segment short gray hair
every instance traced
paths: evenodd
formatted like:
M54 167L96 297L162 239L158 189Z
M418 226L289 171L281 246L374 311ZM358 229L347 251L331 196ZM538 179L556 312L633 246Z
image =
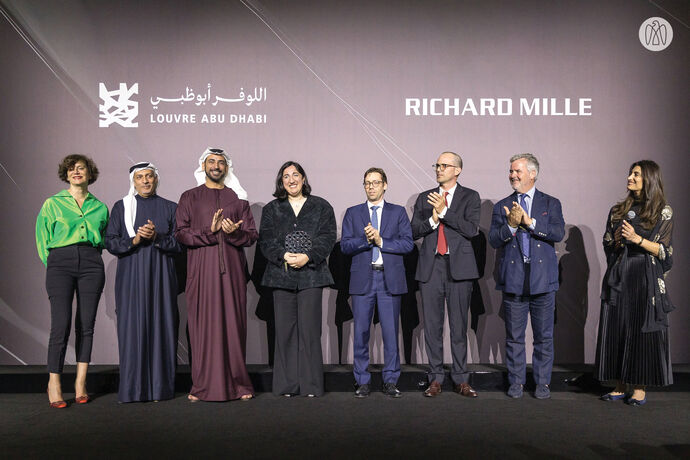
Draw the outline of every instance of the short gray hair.
M522 153L514 155L510 158L510 163L518 160L523 159L527 160L527 169L536 172L535 180L539 173L539 163L536 157L529 153Z
M463 164L463 163L462 159L460 155L454 152L449 151L445 151L441 153L444 154L448 154L452 155L455 159L457 164L457 167L460 167L462 170Z

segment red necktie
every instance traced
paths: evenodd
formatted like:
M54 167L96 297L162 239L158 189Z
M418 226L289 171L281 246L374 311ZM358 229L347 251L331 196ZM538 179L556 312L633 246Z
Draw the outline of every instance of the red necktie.
M446 238L444 230L444 224L441 222L439 225L438 230L437 249L437 253L443 255L448 252L448 247ZM448 206L447 199L448 192L444 190L444 201L447 207Z

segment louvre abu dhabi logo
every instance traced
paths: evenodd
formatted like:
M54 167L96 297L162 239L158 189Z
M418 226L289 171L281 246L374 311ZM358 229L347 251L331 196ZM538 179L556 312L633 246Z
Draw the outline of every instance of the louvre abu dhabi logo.
M123 127L129 128L134 127L138 127L138 122L134 121L138 114L138 102L131 99L134 94L138 94L138 83L133 84L129 89L126 83L120 83L118 90L109 91L102 81L99 85L99 96L102 102L99 106L100 113L99 120L99 127L109 127L111 124L116 123Z
M662 18L658 17L650 17L641 24L639 31L639 40L644 47L651 51L661 51L667 48L671 43L673 36L673 30L669 22Z

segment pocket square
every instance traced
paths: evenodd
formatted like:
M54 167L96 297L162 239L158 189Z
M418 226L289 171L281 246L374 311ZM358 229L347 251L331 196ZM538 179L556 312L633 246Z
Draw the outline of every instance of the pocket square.
M542 213L542 216L546 216L547 214L546 210L545 212Z

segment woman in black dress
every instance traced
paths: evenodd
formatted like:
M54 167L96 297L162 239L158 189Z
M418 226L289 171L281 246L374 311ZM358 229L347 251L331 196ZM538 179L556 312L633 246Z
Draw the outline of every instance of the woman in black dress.
M650 159L635 162L630 168L627 184L628 194L626 198L612 207L609 213L603 243L607 259L607 268L602 287L602 302L596 358L596 377L601 381L616 381L616 388L600 398L606 401L622 400L634 406L646 403L646 386L664 386L672 384L667 314L674 308L666 293L665 276L672 266L672 243L673 213L664 196L660 167Z
M262 285L273 289L275 320L275 350L273 376L273 394L289 396L299 394L309 396L321 396L324 392L322 351L321 347L322 293L323 287L334 283L326 261L335 243L337 234L334 211L326 200L313 195L303 168L297 162L287 161L278 171L274 195L276 199L270 202L263 208L259 236L259 248L267 260L267 264L262 281Z

